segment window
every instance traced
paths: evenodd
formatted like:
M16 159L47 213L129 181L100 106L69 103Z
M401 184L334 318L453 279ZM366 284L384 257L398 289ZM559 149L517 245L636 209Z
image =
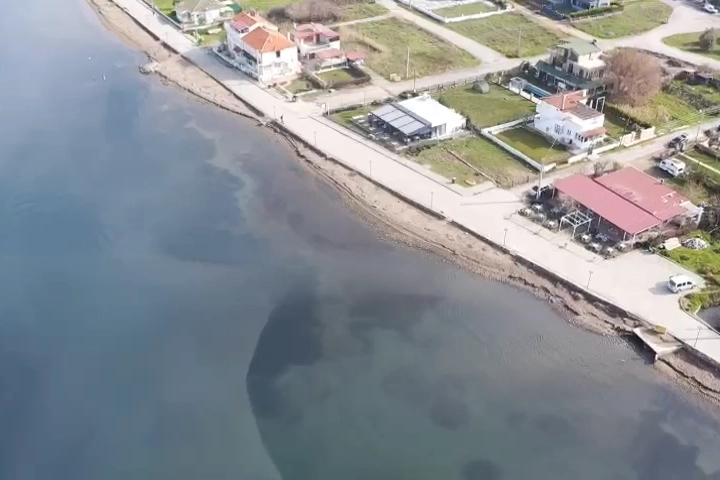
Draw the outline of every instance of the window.
M556 134L562 134L564 129L563 130L563 126L560 124L556 124L554 128Z
M274 52L276 53L276 58L280 58L281 54L281 52L279 51Z

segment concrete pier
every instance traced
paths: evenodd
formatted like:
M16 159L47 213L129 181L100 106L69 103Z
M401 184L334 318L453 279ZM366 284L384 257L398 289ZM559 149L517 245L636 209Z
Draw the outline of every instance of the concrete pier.
M636 336L648 347L654 352L655 356L654 360L656 361L664 356L674 353L683 347L683 343L670 334L662 327L638 327L633 330Z

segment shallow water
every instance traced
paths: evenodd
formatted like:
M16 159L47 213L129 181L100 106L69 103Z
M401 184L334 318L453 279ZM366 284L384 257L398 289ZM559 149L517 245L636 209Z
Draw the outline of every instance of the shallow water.
M344 209L336 193L306 173L273 138L254 127L195 102L136 72L143 59L102 29L82 1L60 5L46 0L29 4L9 4L0 20L0 41L6 46L23 37L24 48L0 48L0 101L4 113L0 139L0 275L0 479L52 479L338 479L705 479L720 478L720 424L708 407L664 381L625 342L580 331L558 318L546 305L514 289L470 276L423 254L401 249L382 241ZM52 15L54 22L37 22L37 14Z

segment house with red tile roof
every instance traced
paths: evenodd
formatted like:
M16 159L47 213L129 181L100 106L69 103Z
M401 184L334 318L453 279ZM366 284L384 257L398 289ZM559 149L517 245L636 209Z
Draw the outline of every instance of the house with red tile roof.
M570 150L576 152L590 151L595 145L606 137L606 130L604 126L604 113L588 106L585 91L573 91L571 92L562 92L539 100L536 106L536 114L534 120L534 127L543 134L550 137L556 142L566 146Z
M249 17L241 19L247 23L237 23L229 27L237 33L232 38L228 36L227 46L230 54L242 71L262 82L267 84L292 78L300 74L301 68L296 45L276 29L270 28L259 21L249 24L251 20L255 20L257 18Z

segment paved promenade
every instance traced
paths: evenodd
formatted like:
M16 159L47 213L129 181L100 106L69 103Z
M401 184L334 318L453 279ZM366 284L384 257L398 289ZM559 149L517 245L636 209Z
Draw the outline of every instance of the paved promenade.
M255 84L246 77L224 65L205 51L195 46L189 39L154 15L149 8L138 0L113 0L138 21L191 61L270 117L283 115L285 126L294 133L344 164L395 191L402 196L442 214L481 236L500 245L504 244L513 252L585 289L654 324L664 326L674 335L707 356L720 363L720 335L679 309L677 296L669 293L663 286L668 276L683 270L660 257L639 252L633 252L612 260L603 260L579 246L566 242L565 237L540 228L512 214L520 208L520 200L512 192L494 188L472 196L462 195L446 185L407 166L391 153L383 153L374 145L325 124L317 106L301 102L289 103L273 93Z

